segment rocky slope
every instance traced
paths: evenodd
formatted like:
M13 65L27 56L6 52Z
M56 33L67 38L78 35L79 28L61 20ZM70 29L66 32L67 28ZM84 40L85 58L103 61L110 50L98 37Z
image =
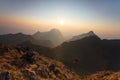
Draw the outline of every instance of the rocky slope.
M16 48L1 46L0 49L0 80L10 80L8 79L15 80L80 80L78 75L72 71L68 69L64 64L63 66L63 63L53 60L43 56L40 56L38 52L32 51L28 49L21 50L21 48Z
M89 32L89 34L90 36L85 37L81 39L75 40L76 41L65 42L59 46L55 48L54 47L55 58L59 60L68 66L74 69L77 73L81 75L81 73L84 74L82 73L90 72L92 73L97 71L108 70L118 70L119 72L120 68L120 40L104 40L100 39L97 35L91 36L90 33L93 34L93 32Z
M120 72L108 71L99 71L101 72L97 72L91 75L87 76L81 79L84 80L120 80Z

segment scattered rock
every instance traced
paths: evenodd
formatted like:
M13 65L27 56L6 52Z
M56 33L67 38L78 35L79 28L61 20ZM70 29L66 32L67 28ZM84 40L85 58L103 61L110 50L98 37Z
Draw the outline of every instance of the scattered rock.
M72 72L74 71L70 71L67 67L62 68L64 67L62 66L66 66L63 63L53 60L44 56L42 56L38 53L37 52L26 49L25 52L20 49L25 49L23 48L17 48L17 49L13 47L11 49L8 47L9 48L8 52L4 52L3 54L5 55L1 56L0 57L0 72L4 72L4 74L2 73L0 73L0 80L79 80L79 76L75 73ZM65 77L65 75L72 75L72 77ZM9 72L6 72L7 71Z
M10 80L10 73L8 72L2 72L4 73L0 73L0 80Z
M55 66L56 68L55 64L51 64L49 67L50 72L51 71L55 71Z
M36 62L35 61L35 57L33 52L31 51L27 51L26 54L25 53L22 57L23 60L24 58L25 62L32 63Z

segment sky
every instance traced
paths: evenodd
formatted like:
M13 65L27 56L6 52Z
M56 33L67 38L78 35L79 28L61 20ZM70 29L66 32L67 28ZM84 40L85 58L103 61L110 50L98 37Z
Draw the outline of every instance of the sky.
M55 28L60 29L64 36L69 37L75 35L76 35L87 32L92 30L93 31L99 36L102 38L107 38L111 39L116 38L120 38L120 0L0 0L0 34L14 33L21 32L28 34L32 34L36 32L37 31L47 31L53 28Z

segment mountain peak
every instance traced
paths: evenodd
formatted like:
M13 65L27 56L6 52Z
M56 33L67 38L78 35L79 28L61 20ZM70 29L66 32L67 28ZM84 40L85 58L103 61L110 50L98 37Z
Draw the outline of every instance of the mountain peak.
M39 31L35 32L38 33L42 33Z
M33 33L33 38L37 39L38 40L49 40L50 41L55 45L61 44L63 42L63 38L62 34L59 30L54 28L54 29L49 30L51 31L42 32L38 32L34 34Z
M42 33L40 31L36 31L38 32L34 33L34 35Z
M90 34L94 34L94 32L92 31L87 32Z
M16 33L16 35L25 35L23 33L19 32L20 33Z
M71 39L68 41L73 41L82 39L88 37L94 36L100 38L92 31L87 32L89 33L85 33L75 36Z
M87 32L89 33L84 33L84 35L88 36L92 36L97 35L92 31Z
M55 29L51 29L50 32L60 32L58 29L54 28Z

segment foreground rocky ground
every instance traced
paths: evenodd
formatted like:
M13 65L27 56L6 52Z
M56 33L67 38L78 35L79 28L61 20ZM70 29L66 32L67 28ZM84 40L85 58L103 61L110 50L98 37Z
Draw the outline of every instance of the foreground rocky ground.
M43 56L40 56L38 52L32 51L28 49L24 49L24 51L19 48L14 48L1 46L0 49L0 80L80 80L79 76L75 73L67 68L63 63L53 60Z
M94 74L87 76L83 78L80 79L83 80L120 80L120 72L108 71L101 71L94 73Z
M60 62L46 57L39 54L38 52L32 51L29 49L25 48L25 49L17 47L17 48L10 47L0 46L0 80L120 80L120 72L108 71L101 71L94 73L90 75L84 76L80 76L80 77L74 72L73 71L68 69L64 64Z

